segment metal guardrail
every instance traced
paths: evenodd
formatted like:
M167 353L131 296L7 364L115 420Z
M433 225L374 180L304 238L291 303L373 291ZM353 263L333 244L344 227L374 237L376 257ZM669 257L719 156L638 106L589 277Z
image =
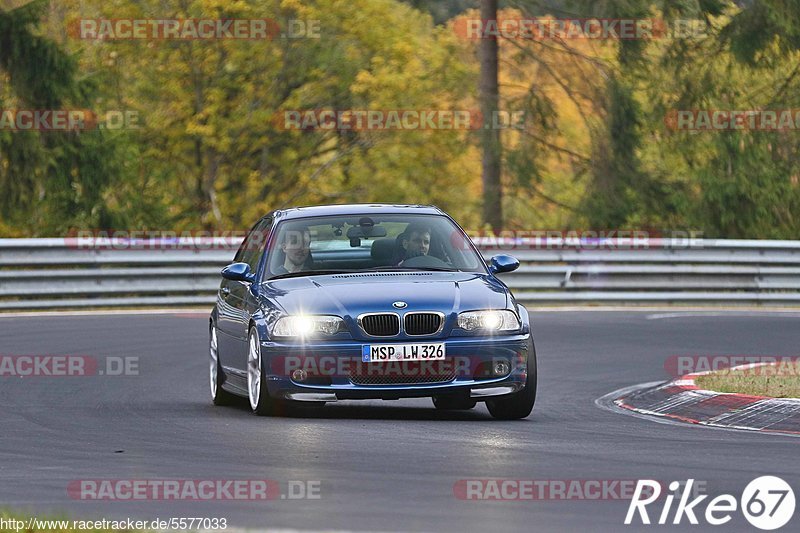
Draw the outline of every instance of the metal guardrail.
M654 239L644 242L609 239L592 241L555 239L491 240L483 238L475 240L486 259L500 253L514 255L523 263L519 270L502 277L521 301L534 304L557 303L635 303L800 305L800 241L718 240L668 240ZM241 239L180 239L153 245L152 241L128 242L94 240L89 245L77 239L0 239L0 310L66 308L211 305L220 281L219 270L230 261Z

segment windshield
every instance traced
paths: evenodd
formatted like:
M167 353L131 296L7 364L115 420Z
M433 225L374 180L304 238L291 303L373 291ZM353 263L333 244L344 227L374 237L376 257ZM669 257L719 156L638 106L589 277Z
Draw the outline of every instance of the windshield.
M316 217L286 221L279 224L268 253L266 278L300 276L304 275L387 270L425 270L486 272L484 260L475 250L468 238L449 218L439 215L391 215L369 216L352 215L344 216Z

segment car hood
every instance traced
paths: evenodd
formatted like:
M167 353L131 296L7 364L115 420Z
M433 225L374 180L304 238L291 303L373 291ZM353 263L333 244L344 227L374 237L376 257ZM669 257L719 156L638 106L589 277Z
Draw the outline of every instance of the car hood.
M393 302L403 301L407 304L403 311L426 310L447 313L470 310L507 308L508 304L507 289L495 279L485 274L458 272L386 272L298 277L262 283L260 294L277 304L286 314L328 314L355 317L363 313L393 311Z

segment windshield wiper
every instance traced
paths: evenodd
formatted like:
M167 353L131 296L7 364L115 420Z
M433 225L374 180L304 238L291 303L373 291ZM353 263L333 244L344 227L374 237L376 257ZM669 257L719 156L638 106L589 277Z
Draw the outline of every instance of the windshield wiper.
M349 270L310 270L287 273L274 276L265 281L270 281L298 277L312 276L317 275L325 275L344 274L358 272L362 270L355 270L351 269Z
M421 267L399 266L386 266L382 267L378 267L362 269L319 270L311 270L280 274L272 277L266 280L267 282L276 280L310 276L323 275L350 274L355 273L383 272L398 271L404 272L409 271L455 272L464 272L460 270L442 267Z
M368 272L371 271L427 271L450 272L461 272L461 270L457 269L442 267L422 267L400 266L385 266L383 267L377 267L364 270Z

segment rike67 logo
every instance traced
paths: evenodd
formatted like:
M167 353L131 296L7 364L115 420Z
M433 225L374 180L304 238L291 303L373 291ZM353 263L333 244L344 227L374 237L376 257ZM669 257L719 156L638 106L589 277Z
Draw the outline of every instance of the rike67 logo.
M674 525L681 524L684 518L692 525L700 524L698 516L704 519L708 525L724 525L731 521L734 514L740 511L751 525L762 530L775 530L787 524L792 518L795 508L795 496L791 486L782 479L774 476L762 476L751 481L745 488L739 500L729 494L723 494L715 497L702 506L708 495L699 495L692 499L694 479L689 479L684 483L674 481L669 484L669 492L663 500L663 506L658 514L652 518L659 525L670 523ZM653 523L649 511L658 511L658 504L654 505L662 496L662 484L653 480L638 480L624 523L628 525L637 523L648 524ZM673 503L677 498L678 502L673 512Z

